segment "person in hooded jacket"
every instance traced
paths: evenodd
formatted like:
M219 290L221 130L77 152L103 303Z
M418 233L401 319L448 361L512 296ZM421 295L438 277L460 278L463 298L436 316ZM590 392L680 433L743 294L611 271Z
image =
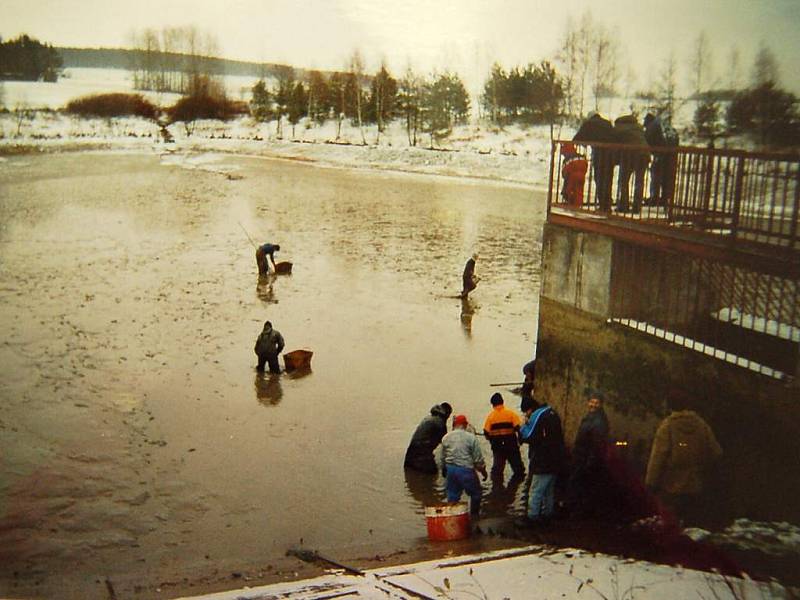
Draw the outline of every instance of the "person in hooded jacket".
M404 467L427 473L436 474L438 469L434 456L434 451L447 432L447 420L452 412L452 407L448 402L434 405L430 410L430 415L426 416L419 424L413 434L405 455Z
M254 347L254 351L258 357L257 371L263 372L265 363L269 363L270 372L276 374L281 373L278 357L284 348L285 344L283 336L277 330L273 329L272 325L270 321L266 321L262 330L257 339Z
M673 196L675 184L677 165L677 155L673 152L664 151L663 148L673 148L679 146L679 136L675 130L665 118L648 113L644 118L645 136L647 143L658 151L654 152L651 169L650 190L650 204L656 206L668 206Z
M645 174L650 161L650 153L639 148L622 151L620 155L619 182L619 194L617 206L617 211L623 213L630 212L629 193L630 181L632 174L634 177L634 194L632 212L636 213L640 212L643 198ZM642 147L647 146L644 129L633 113L616 118L614 125L617 141L622 144Z
M592 145L591 159L592 169L596 186L596 194L599 211L606 212L610 211L613 173L616 162L616 150ZM581 125L573 138L573 142L589 143L596 142L605 144L617 142L615 130L611 122L594 111Z
M645 483L648 488L658 494L660 499L670 508L680 516L696 521L701 508L699 502L710 467L722 456L722 449L709 425L694 411L689 409L689 397L683 392L675 391L670 395L671 414L662 421L656 431L646 472Z

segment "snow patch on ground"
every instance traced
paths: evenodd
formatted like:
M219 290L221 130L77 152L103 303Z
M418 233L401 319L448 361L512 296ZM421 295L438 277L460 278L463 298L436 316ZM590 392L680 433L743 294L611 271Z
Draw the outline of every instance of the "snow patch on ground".
M718 545L727 545L746 550L754 550L774 556L788 556L795 555L800 556L800 527L786 522L763 522L740 518L721 532L711 533L701 529L687 530L685 533L694 539L704 539Z
M531 546L521 548L365 571L358 576L339 571L312 579L196 596L195 600L233 600L277 598L305 599L342 597L415 599L420 598L482 598L486 599L517 598L711 598L735 600L739 598L788 598L788 591L777 583L761 583L753 580L660 565L571 549L555 551L548 548Z
M239 165L228 164L224 164L225 156L213 153L191 154L166 153L161 155L161 164L167 166L175 166L189 170L199 170L214 173L229 175L240 169Z

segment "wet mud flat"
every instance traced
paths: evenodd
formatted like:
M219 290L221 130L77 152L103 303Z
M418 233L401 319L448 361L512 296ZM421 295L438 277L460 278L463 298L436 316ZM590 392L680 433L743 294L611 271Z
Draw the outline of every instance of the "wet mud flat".
M441 484L419 486L406 480L401 462L410 433L432 405L446 400L478 422L488 413L492 381L513 381L534 351L543 199L525 187L430 177L336 169L232 156L183 156L92 152L60 155L9 157L0 164L0 365L0 594L17 596L107 598L109 579L119 597L151 597L156 589L208 581L207 588L224 589L231 578L290 578L299 567L284 552L300 545L347 558L385 557L426 547L423 504L441 498ZM266 318L286 337L287 349L313 349L312 371L275 377L256 374L253 343ZM241 227L257 241L282 244L278 259L294 262L293 275L258 280L252 247ZM455 300L465 259L477 248L481 283L468 301ZM495 505L498 513L521 511L519 495Z

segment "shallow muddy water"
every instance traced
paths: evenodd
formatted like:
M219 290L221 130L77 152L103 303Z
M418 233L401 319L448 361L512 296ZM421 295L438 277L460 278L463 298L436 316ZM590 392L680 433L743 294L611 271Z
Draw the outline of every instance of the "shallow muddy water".
M387 552L426 543L423 505L441 498L441 480L406 479L401 463L411 432L433 404L446 401L479 425L489 410L490 383L520 381L520 367L534 354L544 196L527 188L474 181L316 167L298 163L231 156L171 156L90 153L10 158L0 163L0 365L0 592L59 589L84 598L104 591L96 583L109 576L125 590L210 569L239 570L266 563L298 544L337 556ZM253 344L266 318L284 335L288 349L313 349L312 372L302 375L258 376ZM258 281L253 248L242 228L256 241L281 244L276 259L294 262L293 275ZM480 253L476 273L483 279L467 303L457 299L464 262L474 249ZM486 513L521 512L520 490L488 490ZM507 402L517 408L518 398L506 393Z

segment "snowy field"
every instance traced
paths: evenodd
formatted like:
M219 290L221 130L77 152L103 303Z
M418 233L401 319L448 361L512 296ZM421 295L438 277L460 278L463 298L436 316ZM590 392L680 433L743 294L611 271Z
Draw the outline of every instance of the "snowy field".
M127 70L115 69L69 68L63 74L56 83L40 82L7 81L0 83L3 94L1 102L9 110L21 108L61 110L70 101L81 96L102 93L134 93L131 73ZM224 81L226 91L230 98L240 100L249 98L250 90L258 78L239 76L225 76ZM178 93L137 92L146 97L155 104L163 107L171 105L181 97Z

